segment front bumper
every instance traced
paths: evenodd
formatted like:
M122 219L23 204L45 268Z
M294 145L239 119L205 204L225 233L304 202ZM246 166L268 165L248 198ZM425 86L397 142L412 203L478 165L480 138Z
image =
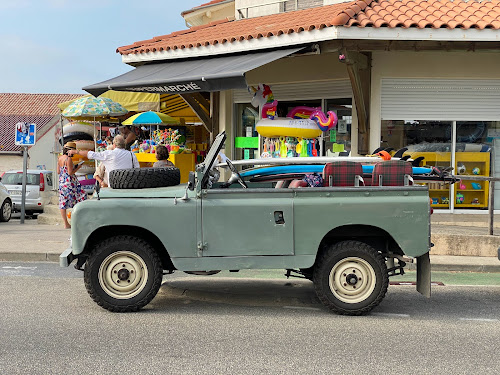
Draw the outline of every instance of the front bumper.
M72 248L70 247L69 246L59 257L59 261L60 267L68 267L71 263L76 257L72 252Z

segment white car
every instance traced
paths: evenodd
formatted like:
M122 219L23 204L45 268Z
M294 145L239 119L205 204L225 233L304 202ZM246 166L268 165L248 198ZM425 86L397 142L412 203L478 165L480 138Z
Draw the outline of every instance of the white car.
M7 188L0 182L0 200L1 204L0 209L0 222L7 222L10 220L12 212L12 200Z
M53 171L45 170L28 169L27 174L25 208L26 215L32 215L36 213L43 213L44 206L49 202L54 182L53 179ZM4 173L2 178L2 182L8 190L13 204L13 211L17 212L21 212L22 196L22 182L23 170L11 170Z

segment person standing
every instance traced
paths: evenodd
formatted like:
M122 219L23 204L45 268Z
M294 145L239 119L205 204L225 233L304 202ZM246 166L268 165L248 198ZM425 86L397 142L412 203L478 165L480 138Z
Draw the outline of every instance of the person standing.
M76 171L80 168L82 164L80 164L75 167L71 158L69 155L72 150L76 151L76 142L67 142L63 148L63 154L58 159L57 172L59 176L59 206L61 215L66 229L72 228L68 221L67 214L67 209L74 207L76 203L80 202L87 199L87 195L80 184L75 174Z
M124 137L125 141L125 148L126 150L130 150L130 146L134 143L137 137L135 133L130 129L130 126L119 126L119 130L121 135Z
M110 186L113 187L109 178L110 172L116 169L120 169L139 168L140 166L135 154L129 151L125 150L125 140L123 136L117 135L113 140L113 149L100 152L89 151L85 150L69 150L70 155L78 154L88 158L88 159L99 160L104 164L105 172L105 180L108 181Z

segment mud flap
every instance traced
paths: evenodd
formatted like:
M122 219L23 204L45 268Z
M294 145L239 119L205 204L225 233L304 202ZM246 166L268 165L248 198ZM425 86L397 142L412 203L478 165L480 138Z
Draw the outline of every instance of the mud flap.
M429 299L431 295L431 271L430 258L429 253L427 253L417 258L417 291Z

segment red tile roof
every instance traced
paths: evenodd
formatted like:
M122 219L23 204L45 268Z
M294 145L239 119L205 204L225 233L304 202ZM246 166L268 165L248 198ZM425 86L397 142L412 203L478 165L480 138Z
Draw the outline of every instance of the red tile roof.
M466 29L473 28L481 30L487 28L498 30L500 26L500 0L481 1L475 0L361 0L296 11L234 21L223 20L157 37L118 48L117 50L121 55L197 47L274 36L278 36L282 34L299 33L332 26L343 26L403 28L445 28L452 29L459 28Z
M53 118L60 113L57 104L84 96L81 94L44 94L0 93L0 152L5 151L21 151L21 146L16 146L14 136L15 123L24 122L35 123L37 126L37 138L43 135L51 126Z
M83 96L85 94L36 94L14 93L0 93L0 116L9 115L57 115L60 111L57 105L64 102L78 98Z

